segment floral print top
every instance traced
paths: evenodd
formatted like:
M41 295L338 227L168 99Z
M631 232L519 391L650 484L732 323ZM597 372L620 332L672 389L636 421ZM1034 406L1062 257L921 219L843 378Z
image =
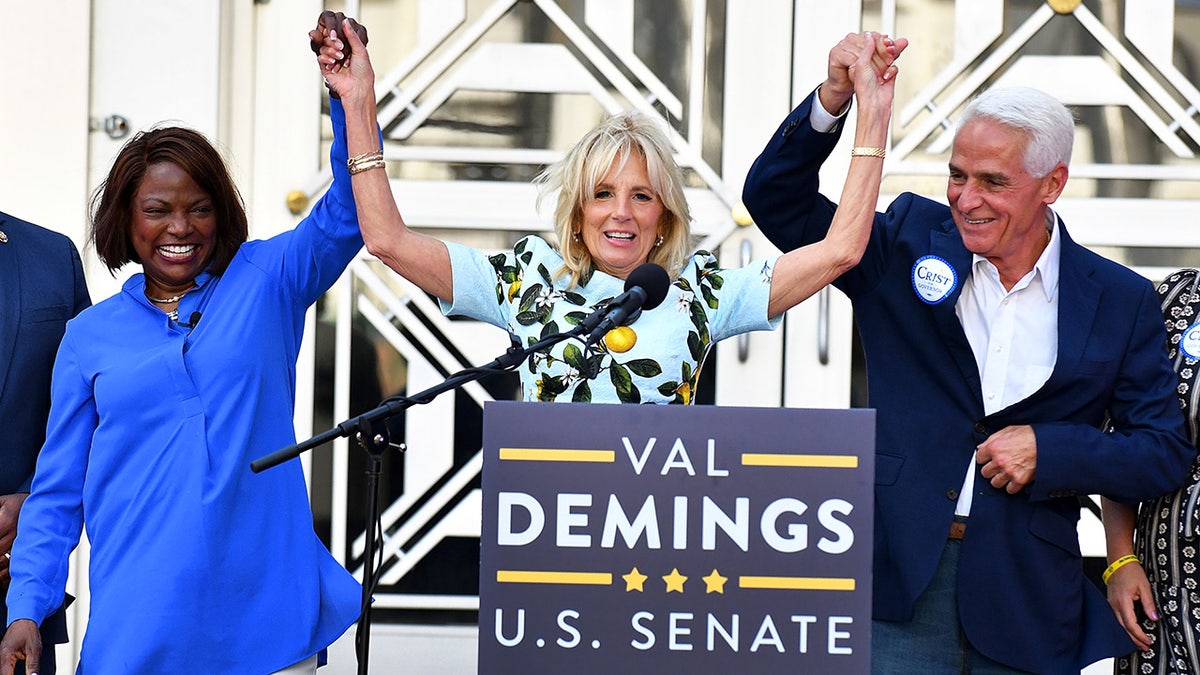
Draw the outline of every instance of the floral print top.
M519 367L524 400L531 401L691 404L703 362L713 344L722 339L754 330L774 330L782 317L767 318L771 277L776 258L757 261L742 269L721 269L712 253L698 251L668 289L666 299L655 309L644 311L625 329L615 329L588 349L582 338L565 340L531 356ZM535 235L520 240L511 252L490 255L462 245L448 243L453 273L453 304L442 303L443 313L467 316L501 327L526 347L545 337L574 329L595 309L624 291L624 280L596 271L586 277L574 288L568 288L568 274L554 279L564 260L545 240Z

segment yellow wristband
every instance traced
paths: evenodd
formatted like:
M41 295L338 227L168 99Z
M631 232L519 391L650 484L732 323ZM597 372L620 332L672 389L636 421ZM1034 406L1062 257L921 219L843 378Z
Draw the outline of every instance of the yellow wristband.
M886 154L885 149L880 147L862 146L856 146L851 148L851 156L854 157L859 156L884 158Z
M1140 562L1136 555L1126 555L1112 562L1105 570L1102 575L1103 583L1107 585L1112 575L1120 568L1130 563L1136 563Z

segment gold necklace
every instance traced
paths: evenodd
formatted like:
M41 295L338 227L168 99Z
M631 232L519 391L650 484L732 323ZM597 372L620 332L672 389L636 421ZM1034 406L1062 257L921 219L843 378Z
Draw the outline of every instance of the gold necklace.
M157 298L149 295L147 291L145 294L147 299L155 303L164 304L168 304L179 301L183 296L195 288L194 286L186 290L179 294L169 298Z

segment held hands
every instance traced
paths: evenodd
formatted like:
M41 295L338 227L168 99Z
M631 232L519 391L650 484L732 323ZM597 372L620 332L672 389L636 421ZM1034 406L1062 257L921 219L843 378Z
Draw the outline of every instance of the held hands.
M834 115L839 114L856 91L856 80L851 70L858 62L869 40L873 41L874 49L870 59L871 66L880 85L893 79L896 73L893 63L910 43L906 38L893 38L881 33L869 32L847 34L829 53L827 80L820 87L819 98L825 110Z
M326 9L319 15L317 27L308 33L310 40L310 47L314 53L320 55L321 49L324 44L324 39L331 32L341 29L343 22L349 19L354 32L364 46L369 41L366 28L353 19L345 16L342 12L334 12ZM344 61L354 51L349 47L345 47L345 56L339 65L344 65Z
M19 619L10 624L0 644L0 675L13 675L16 662L24 660L27 675L35 675L39 672L42 647L38 626L34 621L27 619Z
M1146 651L1152 646L1151 638L1143 631L1137 613L1137 604L1141 602L1141 608L1152 621L1159 621L1151 588L1144 569L1140 564L1126 564L1115 571L1107 581L1107 596L1109 604L1117 618L1139 650Z
M374 98L374 74L366 47L367 39L366 28L353 19L327 10L320 15L317 27L308 33L311 47L316 54L319 67L332 97L350 99L347 103L354 102L366 97Z
M1033 481L1036 473L1037 449L1036 435L1030 425L1006 427L993 434L977 447L976 462L982 465L981 472L984 478L988 479L994 488L1004 489L1010 494L1016 494Z
M885 113L890 113L898 67L889 61L880 71L879 46L892 39L882 35L868 32L864 36L856 61L848 69L848 74L852 81L854 94L860 105L859 114L873 110L881 110Z

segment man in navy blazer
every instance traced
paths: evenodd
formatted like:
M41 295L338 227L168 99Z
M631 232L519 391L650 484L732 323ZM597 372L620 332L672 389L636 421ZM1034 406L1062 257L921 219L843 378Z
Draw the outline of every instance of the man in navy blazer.
M1165 355L1163 326L1151 282L1073 242L1051 205L1066 183L1074 126L1070 113L1058 101L1033 89L988 91L965 110L953 142L946 205L907 192L878 214L862 262L833 283L851 299L867 362L870 405L877 409L872 658L876 673L1008 672L1077 673L1087 664L1134 648L1097 588L1084 577L1076 527L1080 495L1102 494L1128 503L1155 497L1179 486L1194 454L1184 435L1172 371ZM823 239L836 205L818 193L818 171L837 143L852 92L845 53L854 53L861 36L851 34L830 53L828 79L788 116L754 164L745 183L744 202L766 236L785 251ZM851 152L883 157L882 149L856 148Z
M90 305L79 253L69 238L0 212L0 418L6 427L0 446L0 563L0 590L7 592L9 577L9 558L21 506L30 489L38 454L44 441L50 402L50 385L53 362L68 320ZM42 640L46 646L67 641L64 611L60 610L42 623ZM53 649L45 649L40 665L41 675L54 673ZM4 625L8 625L6 606L3 610Z

